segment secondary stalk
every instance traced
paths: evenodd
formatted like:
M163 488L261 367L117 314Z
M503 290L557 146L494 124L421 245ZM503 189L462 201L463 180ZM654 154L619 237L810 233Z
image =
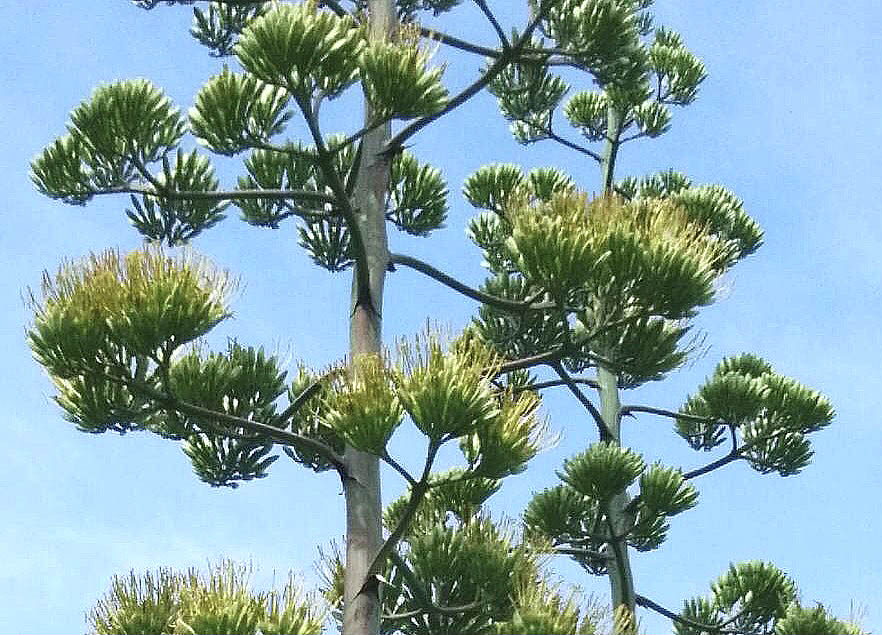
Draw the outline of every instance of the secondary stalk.
M366 289L356 270L353 276L350 329L350 354L352 358L362 354L380 354L382 350L382 316L384 283L388 262L388 245L385 220L385 202L389 179L391 158L381 153L391 135L391 126L386 123L363 136L361 158L353 201L363 242L368 272ZM346 562L344 580L343 635L378 635L380 624L380 590L378 580L369 576L369 569L382 544L382 517L379 460L374 456L347 446L344 456L347 474L344 484L346 507ZM373 39L391 38L397 23L394 0L368 0L369 36ZM365 125L372 120L370 107L365 105Z
M634 614L636 599L633 578L628 555L628 546L625 539L616 537L625 533L630 525L629 516L625 509L629 501L627 493L623 491L611 500L608 511L609 525L611 536L608 552L608 575L610 580L612 605L615 610L624 605L631 615ZM619 396L618 379L614 372L599 365L597 373L598 388L601 400L601 414L610 437L609 441L621 446L621 405ZM611 195L613 191L615 164L619 147L623 121L623 114L619 109L611 105L608 110L607 136L601 163L603 190L605 195ZM614 625L616 632L620 631L619 625Z

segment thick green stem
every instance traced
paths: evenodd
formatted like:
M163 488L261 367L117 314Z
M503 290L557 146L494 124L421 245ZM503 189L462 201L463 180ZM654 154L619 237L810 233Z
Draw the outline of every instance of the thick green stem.
M622 112L613 106L609 106L607 116L607 132L606 141L603 154L601 160L602 184L604 194L610 194L613 190L615 167L618 151L621 144L621 135L624 117Z
M388 246L385 221L385 203L390 171L390 159L381 153L391 135L391 126L387 124L370 131L362 139L361 161L354 193L355 220L360 230L367 273L356 271L353 277L350 330L350 353L353 358L362 354L380 354L382 350L382 310L385 275L388 263ZM382 513L380 491L379 458L347 446L344 456L348 475L345 483L347 538L344 590L343 635L378 635L380 623L380 585L370 570L382 544ZM389 38L397 25L394 0L369 0L368 8L370 38ZM366 124L372 120L370 109L366 107Z
M623 538L614 538L626 534L631 525L631 515L626 509L630 500L628 494L623 491L610 501L608 512L611 538L607 551L612 607L617 608L624 604L633 615L636 599L633 578L629 561L627 541ZM604 422L609 442L621 445L621 406L616 374L602 366L598 368L597 377L601 400L601 416Z
M608 551L608 573L610 581L612 606L615 610L624 605L633 616L636 600L633 577L628 556L628 546L626 540L612 538ZM621 446L621 405L619 396L618 379L614 371L598 365L597 378L601 400L601 414L609 436L608 441ZM611 105L608 110L607 138L601 163L603 191L605 195L613 192L615 167L623 122L623 112ZM630 514L625 510L630 501L627 493L623 491L611 500L608 511L609 527L612 536L620 536L625 534L631 525Z

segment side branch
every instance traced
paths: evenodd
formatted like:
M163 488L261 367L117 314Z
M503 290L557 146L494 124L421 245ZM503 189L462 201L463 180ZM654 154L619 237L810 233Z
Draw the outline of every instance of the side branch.
M430 613L442 615L454 615L481 607L481 603L476 601L469 604L453 607L441 606L431 601L429 594L421 587L422 583L406 562L402 556L395 551L391 551L390 556L410 585L410 589L423 605L422 610L411 611L406 613L396 614L384 616L385 619L398 620L409 619L424 613Z
M212 201L239 200L285 200L296 199L331 204L337 204L336 197L317 191L300 190L263 189L220 191L194 191L158 189L134 185L130 185L96 190L91 191L93 195L117 194L123 193L136 194L171 200L189 200Z
M540 390L553 387L566 386L567 382L561 379L532 383L532 384L521 386L515 386L510 388L514 393L518 393L531 390ZM569 380L576 385L584 385L594 389L599 389L599 384L596 380L577 377L573 377Z
M499 368L496 376L515 371L553 363L560 360L567 355L570 351L568 347L561 347L556 349L528 357L510 361L502 364Z
M380 572L387 557L394 552L398 544L404 536L412 521L424 496L430 488L429 480L431 469L440 446L439 442L432 442L429 446L422 474L418 482L412 485L408 504L398 524L384 542L380 548L368 570L369 576L364 585L370 584L373 578Z
M356 217L356 212L352 205L345 185L334 164L332 151L327 148L319 126L319 123L308 100L297 99L297 103L304 116L311 135L315 144L318 157L318 163L334 194L335 203L341 207L346 224L349 231L353 259L356 265L355 272L359 301L367 299L374 310L373 300L370 293L370 276L365 245L360 226Z
M346 472L343 457L336 453L332 448L321 442L311 438L266 424L221 412L216 411L183 401L173 396L157 390L141 382L108 376L110 380L122 383L131 389L167 407L187 415L219 421L225 424L246 429L259 434L263 434L281 444L304 448L312 451L319 455L330 463L342 477Z
M667 609L642 595L636 594L636 604L642 607L650 609L678 623L705 631L709 633L718 633L722 635L745 635L749 632L735 629L727 629L723 627L705 624L683 617Z
M738 447L735 426L729 425L732 436L732 449L727 455L702 467L683 474L683 478L687 480L705 474L737 460L746 458L743 453L755 447L760 444L791 432L789 429L782 429L760 438L757 438Z
M485 57L496 58L501 57L498 50L474 44L447 34L431 29L425 27L421 27L420 32L422 36L428 39L435 40L451 47L467 52L480 55Z
M505 47L495 60L480 77L449 101L446 107L436 113L422 117L407 126L387 142L384 152L392 154L400 151L407 140L434 121L456 109L477 94L502 72L507 65L519 57L523 48L531 41L533 33L547 12L551 9L552 3L548 2L531 20L524 31L512 47Z
M336 371L331 372L317 379L299 394L294 400L279 416L279 421L283 424L289 420L308 400L318 392L321 387L321 383L330 376L334 375Z
M486 0L474 0L475 3L491 24L500 40L501 43L504 49L510 48L510 44L504 31L495 16L487 5Z
M570 391L592 416L598 428L601 440L608 440L612 438L612 434L604 420L602 414L578 386L570 375L566 371L559 360L549 364L549 365L558 375Z
M622 415L625 415L640 412L662 416L674 419L679 419L699 423L707 423L723 425L727 425L726 422L710 417L686 414L648 406L630 405L626 405L621 408Z
M420 272L424 274L470 298L492 307L511 312L522 312L528 310L544 310L558 308L555 303L534 303L509 300L488 294L468 286L430 265L416 258L401 254L391 253L388 260L391 265L400 264Z

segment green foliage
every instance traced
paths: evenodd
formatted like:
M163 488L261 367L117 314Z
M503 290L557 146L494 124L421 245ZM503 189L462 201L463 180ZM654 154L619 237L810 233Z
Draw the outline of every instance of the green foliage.
M498 526L478 513L466 519L445 522L440 507L427 516L433 518L441 517L441 521L422 524L405 538L398 558L387 566L382 576L386 584L383 605L382 633L404 635L535 633L592 633L598 614L597 609L583 611L573 595L565 595L545 578L535 546L519 540L510 530ZM325 561L326 597L333 606L341 602L343 564L338 552Z
M276 400L286 392L285 373L279 370L276 357L266 355L262 349L246 348L232 341L226 354L211 353L204 357L196 349L177 361L171 367L169 379L173 394L182 401L213 411L248 420L272 421L276 414ZM162 427L161 432L186 439L183 450L191 460L194 470L201 480L214 486L237 486L237 481L265 477L267 469L279 456L270 456L273 444L263 436L224 423L220 425L209 417L184 416L173 412Z
M809 463L812 453L806 435L830 425L834 416L832 405L825 397L794 380L775 373L767 362L753 355L745 354L724 359L696 395L688 397L680 412L691 417L677 419L677 431L695 449L709 450L723 442L725 430L740 431L743 443L738 455L761 473L776 471L785 476L797 473Z
M178 149L175 164L171 167L164 159L162 172L154 179L158 190L172 192L171 196L143 195L141 201L133 195L131 199L134 209L125 211L134 227L148 239L166 243L171 246L186 244L197 235L224 219L222 212L228 203L219 203L210 197L201 198L198 194L214 192L219 186L209 159L194 152L187 154ZM187 192L188 196L180 196L178 192Z
M197 138L216 154L233 155L246 149L257 143L267 143L271 137L281 132L293 113L286 110L289 99L287 93L281 88L268 85L249 75L230 72L225 66L222 73L209 80L197 95L194 106L189 113L190 129Z
M716 264L721 256L722 247L698 226L692 223L675 207L663 204L641 204L634 207L603 198L588 204L581 195L559 195L548 203L510 211L514 215L512 233L505 244L511 259L523 275L563 305L572 293L583 290L595 298L594 303L606 307L600 315L593 313L589 319L603 326L605 320L618 319L632 313L678 319L691 316L695 308L712 301ZM591 306L592 300L588 299L584 304Z
M284 88L301 103L308 103L315 91L319 90L328 97L336 96L357 79L359 58L365 43L363 34L352 19L317 9L315 2L303 2L296 4L279 4L247 25L235 47L235 52L244 69L263 82Z
M565 461L563 472L557 474L565 484L541 491L532 498L524 514L524 521L529 534L545 537L555 548L561 547L592 575L607 573L607 557L603 551L610 540L610 502L639 479L639 493L627 506L629 521L620 537L640 551L656 549L665 541L669 527L667 519L693 507L697 501L698 494L694 487L685 481L680 471L657 464L647 468L641 457L632 451L609 442L594 443L585 451Z
M443 472L431 474L428 489L413 513L404 535L409 536L426 532L436 525L446 523L450 515L459 523L465 523L477 517L484 502L499 490L502 481L477 476L461 468L455 468ZM384 524L391 531L407 520L405 516L412 504L413 487L406 494L391 502L384 511Z
M396 0L399 18L404 22L411 22L416 20L417 11L431 11L435 17L450 10L462 3L462 0ZM366 8L367 0L356 0L356 4L362 9Z
M630 450L607 442L593 443L586 451L564 461L563 471L558 477L582 495L598 500L603 504L632 484L646 467L641 457Z
M175 258L165 255L161 250L149 248L136 251L124 257L114 250L92 256L82 263L69 263L62 266L54 277L44 274L41 301L31 298L36 320L28 333L28 341L38 362L53 376L62 379L75 378L91 371L100 374L135 377L138 373L136 366L150 359L156 362L167 361L177 348L205 334L219 322L230 315L226 307L226 298L232 286L226 275L211 268L206 261L190 254Z
M800 635L808 633L820 635L860 635L860 629L854 625L837 619L830 615L826 609L820 604L811 609L802 607L797 604L792 604L784 617L775 623L775 635Z
M448 192L446 184L440 171L432 166L420 163L411 153L404 151L396 157L392 164L390 177L389 200L387 206L386 218L402 231L415 236L427 236L430 232L443 227L448 212L447 199Z
M706 75L703 63L685 47L681 37L671 30L660 28L653 32L651 14L646 10L652 0L565 0L551 5L539 25L541 32L553 41L557 65L563 62L592 74L600 90L576 92L565 105L564 113L568 121L589 141L602 141L613 135L622 142L641 137L657 137L669 131L672 117L668 106L685 106L693 101ZM502 115L511 122L512 135L522 144L550 138L561 138L560 134L552 132L553 115L570 86L548 72L549 56L541 54L543 40L533 40L532 47L535 51L528 60L517 62L506 67L488 88L497 97ZM610 123L610 106L617 114L616 131L606 129ZM533 12L539 11L541 3L531 0Z
M703 63L693 54L686 49L680 35L665 28L658 28L655 33L655 39L648 52L649 56L648 62L652 73L657 102L682 106L690 104L696 98L698 87L706 77L706 71Z
M323 415L325 425L348 443L360 450L380 456L384 454L386 445L394 431L403 420L404 410L399 396L394 389L390 375L383 361L377 355L364 355L354 359L347 377L340 380L333 394L326 403Z
M427 69L430 55L419 47L419 32L406 30L394 41L375 40L369 43L362 52L359 62L360 75L366 98L371 107L375 119L379 121L394 118L406 119L433 114L443 109L447 103L447 91L441 82L443 68Z
M316 147L299 144L284 145L280 150L255 149L244 162L248 175L239 178L238 190L285 190L293 192L291 198L257 198L237 201L243 220L253 225L277 228L282 220L294 215L303 217L305 222L298 230L300 243L308 252L316 264L331 271L342 271L352 264L349 243L349 231L343 221L341 206L297 196L297 192L328 196L332 192L327 176L317 165L318 157ZM338 174L348 174L353 167L355 156L352 146L338 147L340 139L335 137L327 140Z
M293 404L309 389L313 392L292 415L289 424L292 432L319 441L339 454L343 453L345 444L342 438L325 423L324 414L333 391L333 387L330 381L324 381L304 366L300 366L298 373L288 388L289 401ZM283 451L294 461L317 472L325 471L334 467L322 456L309 448L294 445L283 447ZM336 367L328 373L327 379L331 379L343 370Z
M251 570L247 567L224 561L204 576L191 569L183 574L164 569L139 576L132 572L126 577L114 577L110 590L89 614L88 619L95 633L102 635L127 635L216 633L224 635L313 635L323 632L324 616L314 597L303 594L291 577L281 593L276 591L253 593L249 588Z
M379 355L360 356L320 376L303 367L289 384L275 357L231 341L226 352L180 351L227 317L228 279L189 254L174 260L153 247L124 257L112 251L46 277L27 341L58 389L57 402L80 429L90 432L148 430L182 442L199 478L215 487L266 476L280 434L289 458L318 472L337 467L348 446L376 455L405 477L410 487L385 513L392 557L379 565L386 634L594 633L597 617L546 578L539 554L566 553L590 573L620 575L611 563L618 548L652 551L666 540L670 518L696 505L698 493L677 468L650 465L617 438L619 421L597 421L605 439L564 462L559 485L536 494L524 513L525 538L489 519L481 508L506 476L519 473L546 442L537 381L527 369L500 375L506 361L545 355L560 377L598 367L616 375L602 392L660 379L687 359L689 320L713 299L719 277L762 244L762 232L735 195L719 185L697 185L675 171L624 180L592 201L559 169L494 164L479 169L464 183L463 196L481 212L468 227L490 273L480 290L511 303L487 302L462 337L446 347L431 333L401 345L395 365ZM164 93L145 80L108 83L73 111L68 131L33 160L31 176L40 192L68 203L84 204L98 194L130 193L129 220L148 240L182 245L219 221L231 200L250 224L274 228L291 215L300 218L299 241L319 267L340 272L359 258L350 225L362 202L351 200L364 164L359 138L392 119L432 118L450 106L440 67L432 67L417 22L419 12L445 13L462 0L396 0L401 26L387 40L369 37L368 2L354 0L351 12L336 4L310 0L294 3L213 3L195 10L192 34L216 56L236 55L245 72L221 71L200 89L186 124ZM610 183L619 145L637 138L661 136L671 128L671 107L690 105L707 73L673 30L652 27L651 0L529 0L537 28L523 49L502 45L488 85L518 142L559 141L601 164ZM812 457L807 436L832 422L833 408L822 395L775 373L767 362L748 354L725 359L677 416L677 431L695 449L711 450L733 434L733 458L743 458L761 472L797 473ZM283 593L253 594L245 570L226 563L203 578L193 572L117 579L90 619L100 633L315 633L323 618L290 581ZM785 574L764 562L735 565L713 585L711 596L686 602L680 635L730 627L746 633L845 632L852 627L795 602L796 588ZM440 171L402 150L392 156L383 215L408 235L425 236L444 225L448 188ZM321 136L320 105L360 81L372 119L350 136ZM406 417L428 438L424 473L415 477L387 453L388 441ZM209 158L179 148L186 130L213 153L232 156L249 150L236 192L221 192ZM571 84L551 72L554 65L590 73L596 85L565 100ZM343 602L343 563L338 554L330 559L326 596L335 608ZM466 464L444 472L431 472L440 447L457 440ZM292 103L304 120L311 142L273 142L293 116ZM560 106L570 124L588 141L605 144L602 154L567 140L554 125ZM627 603L615 608L615 632L635 632L635 614ZM477 2L502 41L507 40L484 2Z
M547 425L537 412L542 402L536 393L524 392L518 395L503 395L500 411L493 421L477 425L472 433L461 439L460 446L472 470L477 474L487 478L496 479L524 471L529 460L533 458L549 441L546 437Z
M584 614L573 597L565 597L545 583L520 588L514 602L515 606L511 619L496 625L496 635L507 635L515 633L519 635L560 635L591 634L596 632L595 616L588 612Z
M31 162L32 179L42 193L72 204L84 204L95 195L116 192L141 192L141 200L132 195L133 210L126 211L135 228L147 238L173 245L182 244L223 219L224 204L210 197L219 185L209 160L195 152L183 153L178 146L186 127L178 111L161 91L146 80L128 80L101 86L71 114L69 134L57 140ZM150 164L161 161L161 169L157 175L150 172ZM176 151L175 165L170 165L168 155Z
M600 141L606 137L607 129L609 103L605 93L584 91L576 94L567 102L564 112L570 123L575 127L590 141Z
M549 133L552 128L552 116L569 87L560 77L551 74L546 64L531 61L507 65L488 85L488 90L497 97L500 109L505 118L512 122L511 128L514 138L522 143L529 143L549 138ZM534 46L540 45L540 41L533 41Z
M724 624L729 628L745 633L768 633L776 631L776 624L786 616L796 600L796 586L788 576L772 565L758 561L730 565L729 571L712 584L712 595L708 598L696 598L685 602L682 617L700 624L720 627ZM677 622L675 626L678 635L699 635L710 630Z
M211 55L218 57L233 55L235 43L244 28L252 19L266 12L270 4L257 2L238 5L221 2L211 2L205 11L198 7L193 7L194 23L190 30L191 35L198 41L209 49Z
M641 474L639 494L635 500L637 512L633 527L629 532L628 543L641 551L648 551L658 548L666 539L669 526L666 519L696 506L699 493L693 486L685 481L680 470L655 464Z
M593 74L600 85L638 81L642 78L645 53L640 45L641 22L638 10L640 2L613 0L563 0L553 4L540 26L543 33L554 41L559 48L568 50L575 63ZM535 0L531 0L532 11L538 11L540 3Z
M607 574L607 558L602 550L608 539L603 524L606 512L601 508L598 500L581 494L569 485L558 485L535 494L524 511L523 518L528 535L540 537L551 542L553 547L566 546L574 546L571 557L588 572L595 575Z
M97 88L90 99L82 103L72 112L68 135L59 139L32 162L32 178L40 193L75 204L85 204L98 189L126 186L137 176L144 165L158 160L175 149L184 133L185 125L178 111L161 91L146 80L128 80L103 85Z
M400 369L394 376L397 391L402 404L417 428L433 442L440 443L463 436L473 430L493 426L501 412L495 392L489 381L496 363L491 353L475 346L445 355L438 337L427 336L412 343L404 339L399 347Z

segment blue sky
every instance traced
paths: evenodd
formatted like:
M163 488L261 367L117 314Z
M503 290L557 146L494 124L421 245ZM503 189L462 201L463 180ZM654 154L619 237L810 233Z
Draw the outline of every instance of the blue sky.
M733 560L769 559L797 579L805 603L822 602L844 617L853 603L863 609L866 630L882 632L878 593L882 585L880 432L882 271L878 166L882 164L881 6L875 1L711 3L706 0L658 0L657 22L679 31L710 71L697 103L675 114L672 131L659 140L631 143L623 149L618 176L677 168L699 183L721 183L733 189L766 232L766 245L729 275L725 294L697 320L711 350L665 381L644 388L624 400L676 409L725 355L749 350L768 359L778 370L826 393L838 411L835 425L813 436L816 459L802 474L793 477L761 476L740 463L698 479L699 506L673 520L669 541L658 551L633 557L638 592L676 610L685 598L701 593ZM20 296L62 260L109 247L134 248L141 241L122 213L126 200L102 199L84 209L68 207L37 195L27 178L30 158L64 130L68 113L100 82L140 76L152 79L186 111L199 85L220 67L189 37L190 9L161 7L148 14L121 0L64 3L36 0L0 5L0 22L9 26L2 40L0 152L4 229L0 232L2 349L0 477L0 632L65 633L85 631L84 613L106 589L112 574L162 565L184 568L227 557L253 562L261 584L292 569L313 583L316 548L342 535L342 496L332 475L315 476L282 458L267 477L234 490L209 488L193 476L187 459L173 444L144 434L91 436L78 432L59 415L48 380L25 347L23 332L30 318ZM243 278L234 318L211 336L216 343L231 335L319 367L346 351L349 276L317 271L297 244L292 223L276 231L251 228L232 217L197 240L194 246ZM392 249L418 256L475 285L481 281L480 257L462 233L471 211L458 194L463 178L482 164L499 161L561 166L589 190L597 189L597 167L549 144L523 150L511 140L489 97L480 98L414 139L414 153L444 169L451 189L449 227L427 240L392 235ZM546 400L548 416L564 438L493 498L496 513L517 514L534 490L556 483L555 468L594 438L585 416L565 394L552 392ZM420 330L428 317L458 328L466 323L475 305L403 269L387 282L385 334L390 338ZM675 435L666 420L642 418L625 423L625 439L650 459L690 468L706 463ZM447 30L490 40L475 11L463 10ZM606 580L587 578L563 562L558 570L567 580L606 597ZM357 130L351 103L339 106L325 129ZM463 86L476 63L451 64L448 78L452 87ZM669 632L668 621L644 612L644 632ZM386 500L401 492L400 483L386 476ZM407 456L407 438L394 447Z

